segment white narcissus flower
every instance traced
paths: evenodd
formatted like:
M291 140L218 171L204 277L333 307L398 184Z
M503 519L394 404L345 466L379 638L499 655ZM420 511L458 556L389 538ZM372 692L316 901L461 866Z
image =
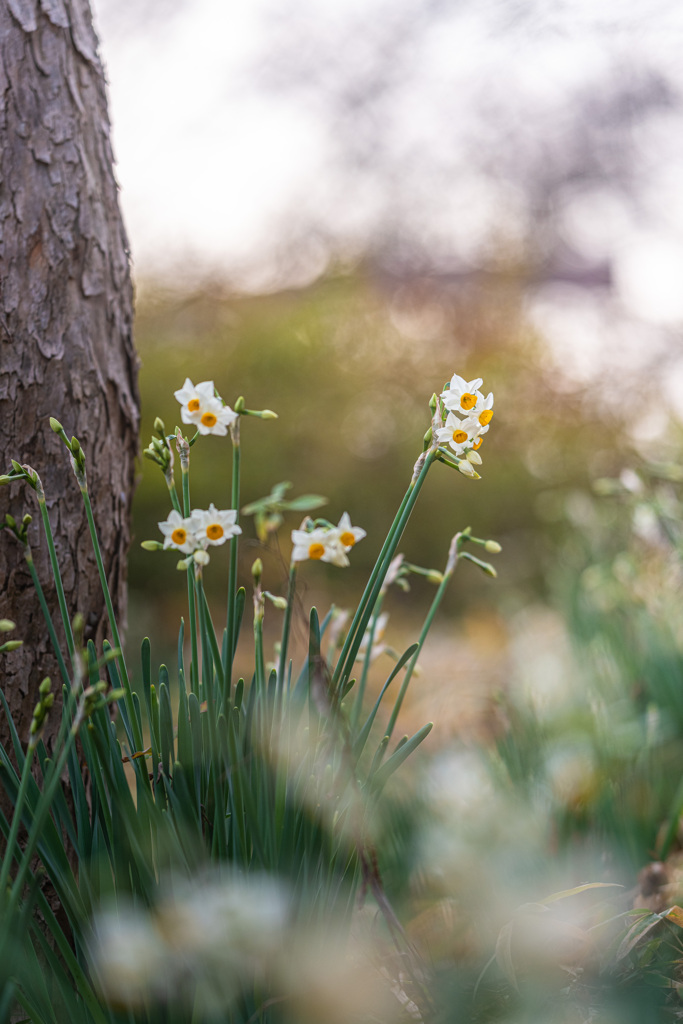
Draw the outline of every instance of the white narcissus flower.
M219 399L213 398L202 410L201 415L196 424L197 428L202 435L213 434L220 436L225 436L229 427L239 416L228 405L223 405Z
M183 423L198 425L202 412L206 405L214 399L214 381L205 381L195 386L187 377L182 388L174 392L174 396L181 405L181 418Z
M440 396L446 409L450 411L457 411L460 415L470 416L477 405L477 403L484 398L478 390L483 382L482 377L467 381L455 373L450 382L450 388L443 391Z
M212 503L208 510L194 509L191 516L192 528L198 544L205 548L211 545L222 545L229 538L242 532L241 528L236 523L236 510L218 510Z
M182 388L174 392L174 397L181 403L181 418L183 423L195 425L201 434L207 434L212 433L221 436L226 436L228 427L237 419L238 414L216 397L213 380L202 382L195 386L187 377Z
M350 516L345 512L342 516L336 529L339 541L346 551L350 550L356 543L367 535L365 530L361 528L352 526Z
M345 568L350 564L338 536L337 530L324 527L318 527L311 531L299 530L293 530L291 535L293 544L292 563L308 559L325 561Z
M198 545L193 531L191 518L183 518L179 512L174 509L169 514L166 521L157 523L164 537L164 549L174 548L186 554L192 553Z
M466 449L474 446L479 436L482 432L482 428L476 419L470 418L461 420L454 412L450 412L443 427L436 430L436 437L439 444L447 443L459 457Z
M470 417L476 419L482 429L481 434L488 430L488 426L493 416L492 408L494 399L492 393L491 393L484 399L482 395L478 401Z

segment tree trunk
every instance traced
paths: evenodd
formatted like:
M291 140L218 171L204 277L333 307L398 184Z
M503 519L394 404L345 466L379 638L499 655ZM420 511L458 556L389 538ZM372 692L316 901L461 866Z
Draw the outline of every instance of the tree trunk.
M70 614L84 613L87 638L93 638L100 650L103 638L110 635L81 496L62 442L48 427L52 415L80 439L87 458L89 487L114 606L121 619L125 613L125 572L139 420L136 358L132 340L132 291L127 240L121 217L114 174L104 75L87 0L0 0L0 471L7 472L11 457L33 466L42 477ZM22 738L26 738L40 680L49 673L59 691L59 675L21 548L0 532L0 616L14 619L18 629L0 639L21 638L25 646L0 657L0 680ZM59 637L63 636L35 494L25 485L13 484L0 490L0 520L8 510L18 519L27 511L35 517L28 534ZM8 734L0 718L0 738ZM56 729L58 715L52 714L52 731Z

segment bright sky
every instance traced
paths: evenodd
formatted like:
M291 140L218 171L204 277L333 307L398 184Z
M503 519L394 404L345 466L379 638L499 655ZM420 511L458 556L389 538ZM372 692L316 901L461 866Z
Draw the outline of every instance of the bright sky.
M281 280L277 259L284 238L309 222L324 223L332 235L351 247L381 224L388 201L376 176L350 173L338 160L344 147L353 149L353 133L339 139L345 125L330 120L324 94L347 65L356 69L359 92L374 86L372 63L384 13L397 8L385 0L94 0L95 17L110 82L110 102L123 205L138 278L180 273L188 283L212 271L257 288ZM475 263L504 211L508 229L522 208L514 170L515 148L571 129L563 123L565 97L595 82L596 98L608 69L655 70L678 96L683 92L683 7L674 0L473 0L458 4L410 49L410 39L401 41L401 59L414 74L394 84L390 107L370 104L357 129L377 133L377 161L385 159L399 216L425 226L435 251L447 252L454 243L459 259ZM566 198L559 218L568 243L589 260L612 260L616 301L625 313L662 329L676 328L683 318L683 130L681 110L668 110L634 124L630 136L637 153L638 203L634 210L601 184ZM581 337L587 351L601 333L610 308L598 307L591 295L572 295L570 324L565 318L569 295L549 289L537 299L532 312L566 349L581 376ZM303 68L314 66L321 98L296 88L260 88L259 76L286 55L290 76L298 70L291 39L300 40ZM287 283L303 283L324 268L326 253L304 241L287 252ZM479 150L491 160L504 151L507 170L496 184L479 174L470 156ZM404 0L413 16L427 10L426 0ZM489 108L495 112L490 125L480 112Z

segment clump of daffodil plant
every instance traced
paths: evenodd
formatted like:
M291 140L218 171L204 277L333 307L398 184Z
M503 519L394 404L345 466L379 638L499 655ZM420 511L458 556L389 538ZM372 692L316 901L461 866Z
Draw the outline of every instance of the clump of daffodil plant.
M291 513L306 517L291 529L291 552L285 598L264 588L264 564L256 558L251 573L254 666L246 678L237 676L235 654L247 608L246 581L238 580L238 549L245 525L240 520L241 426L246 419L276 420L271 410L249 410L241 396L229 407L211 381L185 382L176 392L182 426L169 433L159 417L144 455L162 469L171 507L159 517L160 538L142 543L150 551L174 551L187 578L188 613L179 630L177 667L154 665L150 641L143 641L139 667L133 672L115 621L88 491L85 451L54 419L50 425L66 447L86 507L95 557L110 619L111 639L100 651L82 641L83 622L67 610L43 487L35 469L15 462L1 482L24 481L36 494L48 545L67 648L60 646L33 562L24 520L9 516L3 526L23 549L62 673L62 726L53 750L47 751L41 735L54 701L51 681L41 682L29 737L13 733L13 751L0 750L4 789L15 810L11 823L0 818L8 842L0 873L0 1024L19 1007L36 1024L101 1024L231 1020L233 1024L284 1019L277 1007L288 1002L297 1021L339 1019L339 992L362 991L370 971L372 997L420 1010L429 1004L428 977L384 890L378 847L384 834L383 793L390 778L428 735L431 723L392 743L402 704L431 624L457 564L464 558L491 576L496 570L466 549L475 546L494 554L500 547L463 529L454 536L442 571L409 564L397 549L429 469L438 461L477 479L478 451L492 419L493 396L456 374L430 404L432 421L399 509L381 545L344 512L332 520L310 517L325 502L318 494L285 499L286 482L241 511L255 517L257 537L267 546ZM293 621L300 612L296 573L317 571L309 561L345 568L361 540L379 547L378 557L353 615L308 613L308 651L300 664L290 643ZM383 606L390 585L406 588L412 575L436 585L435 597L415 641L402 653L380 643L387 618ZM222 439L231 455L231 507L192 507L190 469L208 435ZM227 606L221 616L209 606L203 583L215 547L229 549ZM381 649L391 651L392 668L376 700L366 703L369 667ZM382 921L361 937L351 925L357 905L366 901ZM282 616L274 662L267 661L263 628L266 615ZM56 915L40 886L46 873L62 910Z

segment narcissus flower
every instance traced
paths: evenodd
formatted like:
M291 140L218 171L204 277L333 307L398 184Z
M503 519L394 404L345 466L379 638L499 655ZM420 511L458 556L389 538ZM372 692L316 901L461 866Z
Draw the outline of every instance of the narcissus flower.
M439 444L448 444L459 457L467 449L473 447L482 431L482 427L475 418L461 419L453 412L449 412L444 426L436 431L436 437Z
M487 428L493 416L493 394L490 393L485 399L481 396L472 413L471 418L476 419L481 428ZM482 429L481 433L485 433L484 429Z
M174 548L186 554L192 553L198 546L193 530L191 518L183 518L179 512L175 509L170 512L166 521L157 523L164 537L163 549Z
M241 533L241 527L236 524L236 510L218 510L212 503L207 510L194 509L191 516L192 528L198 544L205 548L211 545L222 545L231 537Z
M332 529L328 527L319 527L310 531L302 530L293 530L291 536L294 547L292 553L292 563L302 561L307 559L325 561L343 567L349 566L349 562L339 538L337 529Z
M484 399L479 389L483 381L482 377L467 381L455 373L450 382L450 388L443 391L441 396L444 406L449 412L454 411L465 416L470 416L479 402Z
M237 419L238 414L216 397L213 380L202 382L195 386L190 379L186 378L183 387L175 392L174 396L181 403L181 418L184 423L193 425L203 434L215 434L219 436L226 436L228 427Z
M367 535L365 530L361 528L352 526L350 516L345 512L342 516L336 529L339 541L343 547L345 551L350 550L356 543Z

